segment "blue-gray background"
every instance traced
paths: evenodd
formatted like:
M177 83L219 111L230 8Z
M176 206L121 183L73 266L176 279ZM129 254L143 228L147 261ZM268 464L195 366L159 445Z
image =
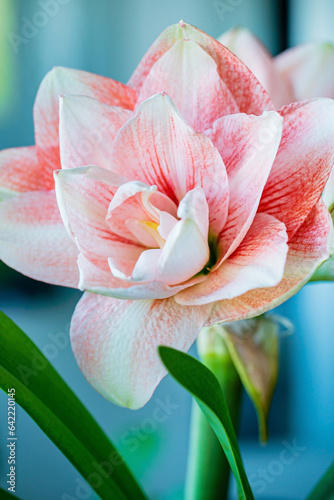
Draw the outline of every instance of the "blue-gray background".
M331 1L294 0L290 2L259 0L228 0L219 3L229 7L223 16L219 16L214 1L194 0L58 0L59 10L26 44L20 45L16 54L7 35L11 32L20 35L27 19L31 20L41 9L42 1L0 0L0 148L33 144L32 106L40 81L53 66L60 65L87 70L126 82L147 48L165 27L183 18L215 37L236 24L246 26L255 32L275 55L288 45L316 39L333 39L334 6ZM256 498L302 499L332 460L334 440L334 408L333 385L334 376L332 311L334 303L332 284L313 284L306 287L295 297L281 307L278 312L290 318L296 325L296 334L282 339L280 376L270 419L271 439L265 448L258 445L255 412L245 395L244 399L241 432L241 444L246 466ZM168 377L160 385L151 401L141 410L136 412L116 407L103 399L87 384L76 365L67 339L70 317L80 294L76 291L38 284L1 266L0 307L29 334L92 413L112 440L117 443L152 499L181 499L186 465L190 408L190 397ZM20 409L17 422L18 454L17 494L24 500L48 500L96 497L75 470L28 416ZM0 486L5 487L7 469L5 441L6 397L0 393ZM155 408L167 399L175 406L163 422L154 423ZM279 465L281 452L286 442L301 447L289 464ZM258 478L265 473L261 488ZM142 428L139 440L137 429Z

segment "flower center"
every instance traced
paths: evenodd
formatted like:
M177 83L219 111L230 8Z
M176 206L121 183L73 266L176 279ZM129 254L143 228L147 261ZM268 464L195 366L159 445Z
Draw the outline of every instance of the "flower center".
M152 221L142 220L138 222L156 242L159 248L163 248L165 244L165 239L163 239L158 230L160 224Z

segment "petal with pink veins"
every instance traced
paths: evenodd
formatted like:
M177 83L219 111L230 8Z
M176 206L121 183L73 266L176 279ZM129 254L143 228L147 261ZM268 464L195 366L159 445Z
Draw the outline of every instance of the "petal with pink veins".
M250 291L231 300L222 300L215 303L210 317L207 324L212 324L221 322L234 321L257 316L279 305L298 292L309 280L318 266L329 258L329 251L333 229L333 225L327 208L321 198L303 224L289 243L289 249L283 279L277 286L270 288L262 288Z
M187 351L195 340L210 311L211 306L187 307L176 304L173 299L162 300L124 301L86 293L77 305L72 320L70 336L73 352L79 367L90 384L103 396L116 404L134 409L141 407L149 400L159 382L167 374L159 358L157 350L159 345L171 346L182 351Z
M186 305L198 305L225 299L232 299L256 288L276 286L282 280L288 250L286 229L284 225L272 216L260 213L256 215L252 225L242 242L234 253L214 271L210 273L205 281L181 292L174 298L178 303Z
M237 27L229 30L219 37L218 41L234 53L252 72L264 88L268 93L277 109L278 108L295 100L289 83L286 78L277 71L274 59L260 40L250 31L246 28L242 27Z
M34 146L25 147L5 149L0 152L0 200L13 196L19 193L42 190L50 190L54 189L54 183L51 169L40 163Z
M176 42L173 47L164 54L153 66L141 89L138 101L140 103L155 94L164 91L169 95L179 110L184 119L198 132L202 132L211 126L216 119L228 114L237 113L239 109L231 93L217 73L217 66L213 59L198 45L194 41L182 39Z
M268 95L255 77L247 67L231 52L217 41L198 29L180 20L180 23L171 26L164 30L150 48L142 59L128 83L133 88L139 93L154 64L169 50L180 40L189 40L196 43L210 56L216 64L218 74L231 93L240 111L249 114L261 114L263 111L273 109L273 105Z
M144 299L148 300L153 299L163 299L171 297L175 295L180 291L204 280L205 276L197 276L180 285L170 286L165 283L157 281L150 281L146 282L140 281L136 281L130 276L133 271L134 264L131 258L127 259L124 258L125 251L123 255L123 262L119 255L108 259L109 265L109 270L102 269L102 273L99 272L101 268L100 261L97 261L96 265L90 260L83 261L79 258L79 264L81 276L80 289L118 299L133 300ZM144 251L137 257L137 262L145 252ZM111 272L111 278L107 277L107 271ZM101 283L98 282L101 278Z
M224 117L215 122L213 129L206 131L222 156L227 171L229 182L229 212L227 220L219 235L218 242L220 258L219 262L232 254L245 236L252 223L260 201L261 196L271 170L281 139L283 119L275 112L266 112L258 117L253 115L239 114Z
M60 152L61 162L62 168L73 168L93 164L111 171L110 158L110 154L113 141L117 133L124 123L133 116L133 112L116 106L110 106L100 102L92 98L83 96L66 95L60 97L59 126Z
M135 243L139 243L148 247L158 247L162 239L157 229L160 222L159 210L154 205L152 201L157 204L166 208L176 215L176 205L164 195L158 192L156 186L150 186L139 181L130 181L119 187L110 203L106 217L106 221L111 231Z
M105 220L110 202L117 189L126 179L105 169L93 166L89 166L55 172L56 190L58 203L64 224L69 234L75 241L80 251L89 259L101 259L107 267L107 259L115 255L122 255L128 250L135 254L134 259L138 258L141 249L112 232Z
M132 89L114 80L83 71L61 67L55 67L45 76L39 88L34 107L35 140L41 160L49 165L54 170L60 168L59 149L59 132L58 128L59 118L59 95L68 94L73 94L82 95L94 98L106 104L132 110L134 107L137 99L136 92Z
M82 167L86 165L96 165L111 171L110 158L110 153L113 142L117 133L127 120L133 116L133 112L116 106L109 106L89 97L72 95L60 96L59 119L59 128L60 156L62 168L69 168Z
M14 269L31 278L48 283L62 286L77 287L79 282L79 273L77 265L78 250L66 232L60 216L54 191L44 191L23 193L0 203L0 259Z
M78 268L79 266L80 279L78 288L83 291L89 290L93 291L101 289L128 288L132 285L120 279L115 278L112 274L108 265L102 267L100 261L87 260L81 252L78 257Z
M133 180L138 180L150 185L156 185L159 192L163 193L177 204L188 192L196 187L202 187L204 191L209 207L210 221L210 229L217 234L224 226L226 220L228 207L228 181L225 167L220 155L208 137L194 132L184 121L166 95L158 94L143 102L138 109L136 117L128 121L117 135L114 142L111 162L116 173L123 174Z
M121 83L111 79L91 73L83 71L61 67L55 67L45 76L39 88L34 107L34 120L36 139L36 144L43 149L49 146L58 143L58 126L59 96L65 94L73 94L91 97L111 106L118 106L130 110L134 108L137 98L136 94L132 89Z
M279 110L284 119L282 139L276 158L261 199L259 211L269 213L286 224L289 238L292 238L306 219L319 199L327 181L334 163L334 100L322 98L302 103L295 103Z

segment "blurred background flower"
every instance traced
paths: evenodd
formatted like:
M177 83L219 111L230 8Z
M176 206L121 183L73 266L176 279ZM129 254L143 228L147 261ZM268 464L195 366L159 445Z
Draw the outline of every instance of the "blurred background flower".
M32 0L28 2L17 0L2 0L0 8L0 149L34 144L32 109L38 87L43 77L53 66L60 65L86 70L126 82L146 50L164 28L182 18L217 38L225 31L236 25L244 25L259 37L274 56L292 45L317 40L333 41L334 4L329 0L271 0L172 0L168 2L148 0L84 0ZM279 380L269 421L270 439L266 448L259 447L256 415L248 397L244 397L241 427L241 445L248 475L256 498L280 498L299 499L304 497L331 461L334 437L334 400L330 383L334 379L332 322L333 288L331 283L309 284L295 297L279 308L279 313L289 317L295 325L295 335L281 339ZM0 307L27 332L86 405L107 433L117 443L150 496L161 500L182 498L182 487L186 466L190 405L190 397L168 377L160 385L152 400L142 410L135 412L113 406L96 393L87 383L76 366L68 340L69 321L75 304L80 296L78 291L54 287L30 280L0 264ZM19 409L18 426L18 496L25 500L97 498L71 465L23 411ZM0 454L0 485L5 486L5 454ZM6 396L0 393L0 420L6 413ZM281 462L282 451L290 448L289 463ZM0 450L5 447L5 428L0 428Z

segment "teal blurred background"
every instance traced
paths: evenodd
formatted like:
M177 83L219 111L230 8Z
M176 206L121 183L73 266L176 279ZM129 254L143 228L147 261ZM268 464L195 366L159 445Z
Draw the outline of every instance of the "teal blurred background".
M29 21L36 20L46 1L0 0L0 149L34 144L32 109L38 87L44 75L54 66L60 65L86 70L126 82L149 46L164 28L182 18L216 37L235 25L245 25L260 37L272 53L276 54L288 46L315 39L333 40L334 4L330 1L307 1L228 0L224 2L195 0L172 0L168 2L146 0L49 0L58 6L57 12L22 42L10 34L23 35ZM241 430L241 445L247 470L256 498L302 499L332 460L334 447L333 346L333 284L312 284L304 288L298 295L279 308L278 313L290 317L297 329L293 336L283 338L281 346L281 370L270 419L271 436L268 446L262 447L258 444L255 412L245 395L244 399ZM1 265L0 307L30 335L89 409L107 433L118 445L151 498L165 500L182 498L182 484L185 476L191 398L168 377L161 383L152 399L143 409L136 412L116 407L103 399L86 383L73 358L68 340L68 328L72 312L80 295L78 291L59 288L32 281ZM17 495L24 500L87 499L97 498L75 470L23 411L18 411L18 462ZM0 425L0 486L5 487L6 459L4 425ZM295 441L299 448L290 464L277 468L281 450ZM154 409L171 401L164 422L156 422ZM6 419L6 397L0 393L0 423ZM229 6L222 16L222 4Z

